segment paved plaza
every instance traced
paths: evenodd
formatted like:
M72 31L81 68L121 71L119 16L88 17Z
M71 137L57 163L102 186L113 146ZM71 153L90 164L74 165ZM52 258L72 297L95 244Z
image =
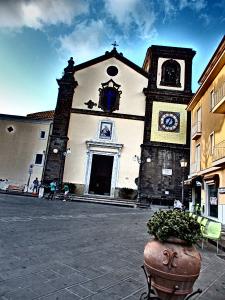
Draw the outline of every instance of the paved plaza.
M34 299L53 300L75 299L104 300L124 299L131 300L139 299L142 292L146 291L146 283L141 266L143 262L143 251L145 243L149 240L146 223L155 209L138 209L92 203L51 201L28 197L0 194L0 224L1 228L0 235L0 300L30 300ZM203 288L203 293L193 299L208 300L225 300L225 260L221 257L216 256L216 249L209 244L202 253L202 267L200 276L194 288Z

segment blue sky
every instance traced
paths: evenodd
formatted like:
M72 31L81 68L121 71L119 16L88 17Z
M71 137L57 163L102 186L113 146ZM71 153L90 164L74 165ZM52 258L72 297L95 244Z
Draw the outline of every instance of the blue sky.
M0 102L1 108L0 113L22 115L33 112L54 109L57 97L58 87L55 79L60 77L69 57L73 56L77 64L104 54L106 50L112 50L111 44L116 40L119 45L118 51L123 52L124 56L140 66L142 66L147 48L152 45L158 45L188 47L194 49L197 53L193 62L193 81L192 88L194 93L198 87L197 81L218 45L224 34L225 22L225 0L90 0L0 0Z

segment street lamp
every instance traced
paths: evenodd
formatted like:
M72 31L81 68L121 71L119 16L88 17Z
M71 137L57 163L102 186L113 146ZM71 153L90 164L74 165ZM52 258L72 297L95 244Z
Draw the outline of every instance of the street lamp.
M27 187L26 192L28 192L29 188L30 181L31 175L33 172L33 166L35 165L31 164L29 166L29 170L28 171L29 175L27 183Z
M146 162L149 163L151 162L151 157L148 157L144 160L140 160L142 159L138 156L136 154L133 158L133 160L138 162L139 164L146 163Z
M67 156L69 154L71 154L71 149L69 148L67 148L65 152L62 152L62 155ZM60 151L59 150L58 148L54 148L53 151L54 154L56 154Z
M187 162L185 158L183 158L180 160L180 164L182 171L182 199L181 203L182 201L182 207L184 204L184 171L187 166Z
M64 166L64 161L65 157L69 154L71 154L71 149L69 148L65 149L67 150L63 152L58 149L59 148L55 148L52 150L54 154L58 154L59 152L60 156L60 163L59 178L59 185L61 189L62 181L62 176L63 176L62 174Z

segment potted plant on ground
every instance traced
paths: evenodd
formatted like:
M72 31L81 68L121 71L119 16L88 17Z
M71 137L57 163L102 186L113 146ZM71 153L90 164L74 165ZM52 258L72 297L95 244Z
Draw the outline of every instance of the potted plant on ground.
M183 300L188 294L192 293L194 283L199 275L201 264L201 258L200 254L193 245L202 238L200 226L189 214L179 210L157 211L150 219L147 224L148 229L148 233L154 236L154 239L147 243L144 250L144 265L147 272L151 279L151 284L157 295L160 299Z

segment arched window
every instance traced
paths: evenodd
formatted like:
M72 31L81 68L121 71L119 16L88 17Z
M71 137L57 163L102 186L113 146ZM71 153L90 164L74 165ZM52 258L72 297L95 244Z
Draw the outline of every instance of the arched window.
M176 61L172 59L165 61L162 65L162 75L160 85L162 85L174 87L181 87L180 78L181 69L180 64Z

